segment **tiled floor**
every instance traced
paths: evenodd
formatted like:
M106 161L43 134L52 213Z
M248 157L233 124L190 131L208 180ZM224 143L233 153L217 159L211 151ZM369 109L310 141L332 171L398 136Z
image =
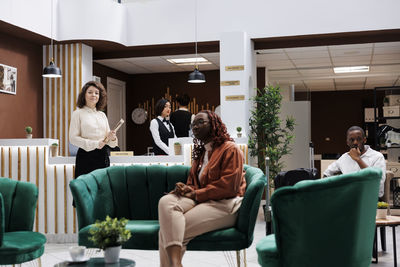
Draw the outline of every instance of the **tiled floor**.
M231 253L231 259L226 259L227 255L222 252L194 252L188 251L185 255L183 261L183 266L194 267L199 267L208 266L212 267L221 266L234 266L236 265L228 262L229 261L235 263L236 259L235 253ZM77 244L46 244L45 253L41 258L42 267L51 267L60 262L65 261L70 259L68 251L68 247ZM143 267L159 266L158 255L158 251L134 250L121 250L121 257L135 260L138 267ZM257 262L257 254L255 248L256 243L265 235L265 222L264 222L261 209L260 210L255 230L254 242L251 247L246 251L247 255L247 266L252 267L259 266ZM387 238L387 251L385 252L379 251L379 264L371 264L371 267L393 267L392 234L391 228L387 228L386 234ZM92 250L86 252L92 256L102 256L102 252L96 252ZM400 244L400 227L397 227L396 235L398 247ZM22 267L37 266L37 263L24 263Z

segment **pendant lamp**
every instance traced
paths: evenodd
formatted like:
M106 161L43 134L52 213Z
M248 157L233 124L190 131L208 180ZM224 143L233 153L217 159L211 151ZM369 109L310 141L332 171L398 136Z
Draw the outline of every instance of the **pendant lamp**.
M188 81L190 83L203 83L207 80L205 80L205 75L199 71L198 65L196 64L195 66L195 70L191 73L189 74ZM197 64L197 0L195 0L195 50L196 62Z
M50 57L51 59L49 65L44 68L42 76L46 78L59 78L62 76L60 68L57 67L54 62L53 53L53 40L52 36L53 32L53 0L51 0L51 38L50 53Z

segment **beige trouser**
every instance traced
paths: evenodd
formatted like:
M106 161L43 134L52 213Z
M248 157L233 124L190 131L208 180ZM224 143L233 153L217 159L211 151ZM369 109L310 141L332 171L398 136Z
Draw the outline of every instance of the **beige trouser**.
M159 202L158 209L160 229L159 234L160 267L169 267L170 263L166 252L166 248L172 245L177 245L182 247L182 256L186 249L186 246L191 239L206 232L233 226L236 222L237 212L240 206L242 198L240 197L215 201L210 200L196 205L195 201L185 197L178 197L173 194L169 194L162 197Z

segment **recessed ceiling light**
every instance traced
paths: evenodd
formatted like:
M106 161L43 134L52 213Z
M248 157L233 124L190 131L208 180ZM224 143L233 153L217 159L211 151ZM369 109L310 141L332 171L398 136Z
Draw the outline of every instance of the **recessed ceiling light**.
M195 58L183 58L171 59L167 59L167 61L173 64L180 65L196 65L213 64L206 59L202 57L197 57L197 59Z
M334 70L335 73L343 73L360 72L368 72L369 70L369 66L350 66L348 67L335 67Z

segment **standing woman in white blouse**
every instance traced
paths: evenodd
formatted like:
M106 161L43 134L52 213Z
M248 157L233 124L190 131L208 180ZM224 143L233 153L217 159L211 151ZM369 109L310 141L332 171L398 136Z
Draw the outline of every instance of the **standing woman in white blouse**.
M75 179L80 175L89 173L94 170L110 166L107 145L114 148L118 143L115 131L110 131L109 124L105 113L101 111L106 105L106 92L104 87L100 82L90 81L84 85L78 97L77 104L78 108L72 114L69 132L69 138L71 143L79 148L76 156L75 171Z

